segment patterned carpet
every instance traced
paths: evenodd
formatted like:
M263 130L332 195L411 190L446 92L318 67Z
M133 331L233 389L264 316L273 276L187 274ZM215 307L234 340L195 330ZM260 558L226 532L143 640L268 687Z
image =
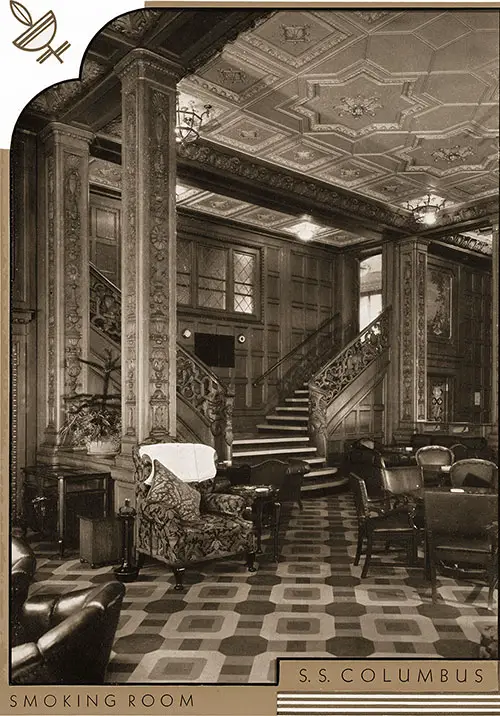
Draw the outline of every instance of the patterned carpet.
M265 541L257 572L248 573L241 558L210 562L186 571L186 591L182 593L172 591L173 578L169 570L158 562L147 562L137 582L128 585L107 679L114 683L174 682L263 683L275 681L276 656L325 657L478 658L479 625L496 624L496 615L486 609L486 589L479 584L440 577L441 604L432 605L429 588L421 569L374 565L366 579L360 580L361 567L352 567L357 533L354 507L350 494L341 494L305 500L302 513L295 507L284 510L281 535L281 559L278 565L271 561L269 541ZM111 579L111 567L92 570L80 562L75 552L63 561L54 557L55 545L36 543L38 570L32 593L60 593Z

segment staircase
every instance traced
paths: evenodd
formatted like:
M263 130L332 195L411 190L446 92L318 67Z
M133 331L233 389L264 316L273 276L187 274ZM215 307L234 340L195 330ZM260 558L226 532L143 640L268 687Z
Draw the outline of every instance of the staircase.
M291 397L285 398L282 405L278 405L271 414L266 415L265 422L256 426L258 434L253 436L234 435L232 455L234 462L253 464L272 458L284 460L296 458L303 461L310 466L310 470L304 477L301 493L307 494L324 489L338 487L346 483L346 478L340 475L338 467L326 465L326 459L317 455L317 448L311 445L308 433L309 409L309 391L306 383L302 388L295 390Z

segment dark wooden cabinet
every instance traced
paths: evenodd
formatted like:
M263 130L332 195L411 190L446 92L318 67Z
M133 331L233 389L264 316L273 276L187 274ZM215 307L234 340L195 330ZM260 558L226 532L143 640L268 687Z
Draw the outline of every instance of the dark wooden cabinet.
M103 517L90 517L80 516L79 520L80 532L80 561L89 563L93 567L120 562L121 558L121 523L113 516Z

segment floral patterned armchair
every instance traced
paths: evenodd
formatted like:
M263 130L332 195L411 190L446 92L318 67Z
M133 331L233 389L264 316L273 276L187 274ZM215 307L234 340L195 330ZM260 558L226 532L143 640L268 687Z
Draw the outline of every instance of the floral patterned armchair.
M254 571L256 538L250 510L244 497L222 493L216 485L215 451L211 448L203 450L193 450L195 445L178 443L142 445L133 452L136 469L136 502L137 510L136 533L136 545L140 568L146 555L164 562L172 568L175 578L175 590L183 590L183 576L186 566L190 564L246 552L248 570ZM205 479L195 480L197 473ZM193 451L196 455L193 463Z

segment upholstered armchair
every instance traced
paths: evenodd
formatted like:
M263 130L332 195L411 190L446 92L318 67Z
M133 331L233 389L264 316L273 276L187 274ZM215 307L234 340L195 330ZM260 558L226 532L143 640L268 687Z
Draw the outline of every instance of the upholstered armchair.
M190 564L245 553L249 571L255 571L254 564L256 545L255 532L248 503L244 497L217 492L215 481L216 470L214 449L208 446L183 443L165 443L153 445L143 445L135 449L137 514L136 529L136 549L140 568L147 555L163 562L172 568L175 578L175 590L182 591L185 568Z

